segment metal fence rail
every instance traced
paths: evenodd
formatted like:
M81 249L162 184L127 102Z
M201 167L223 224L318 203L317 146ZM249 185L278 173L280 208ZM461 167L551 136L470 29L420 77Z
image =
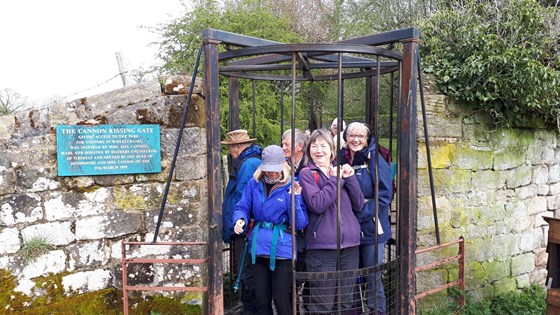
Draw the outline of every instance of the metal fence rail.
M415 273L432 269L457 261L458 263L458 279L424 292L418 293L415 295L415 299L417 300L457 285L462 294L459 297L459 303L460 307L459 310L464 308L465 304L464 294L463 293L465 288L464 275L464 238L461 236L458 240L443 244L419 250L416 251L416 255L441 249L458 244L458 254L453 256L448 257L429 263L415 267Z
M129 295L129 291L165 291L200 292L207 292L209 287L186 287L156 286L128 285L128 266L132 264L176 264L197 265L206 264L208 259L184 259L162 258L127 258L127 245L148 246L156 246L160 245L171 246L207 246L208 242L136 242L123 240L121 249L122 253L122 279L123 301L124 315L128 315L129 309L129 305L128 301Z

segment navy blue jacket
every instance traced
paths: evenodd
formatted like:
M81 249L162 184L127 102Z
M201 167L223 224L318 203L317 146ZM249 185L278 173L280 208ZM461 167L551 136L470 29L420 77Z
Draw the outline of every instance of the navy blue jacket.
M375 157L376 143L374 138L372 137L367 147L360 151L355 153L352 165L355 169L355 174L365 199L363 211L359 212L355 212L356 217L360 223L361 234L360 244L374 244L376 231L383 232L378 234L378 243L385 242L390 239L391 235L389 216L389 210L392 194L392 176L390 167L380 154L378 154L378 181L379 179L378 191L379 209L378 213L379 223L382 229L378 229L378 225L374 225L374 221L376 209L375 196ZM347 163L346 159L347 149L341 149L341 164Z

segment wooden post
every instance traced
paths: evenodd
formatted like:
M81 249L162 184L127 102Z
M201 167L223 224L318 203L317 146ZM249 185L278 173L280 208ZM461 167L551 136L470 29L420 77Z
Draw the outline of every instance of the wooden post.
M124 66L122 53L121 52L117 52L115 53L116 57L118 66L119 74L120 74L123 85L123 87L126 87L130 85L129 83L127 71L125 66Z

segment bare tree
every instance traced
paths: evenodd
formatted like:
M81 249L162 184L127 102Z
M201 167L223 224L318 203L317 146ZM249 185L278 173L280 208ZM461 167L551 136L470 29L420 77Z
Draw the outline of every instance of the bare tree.
M0 89L0 116L5 115L11 114L15 112L20 111L31 106L27 98L19 93L13 90L8 88L3 88L5 89Z

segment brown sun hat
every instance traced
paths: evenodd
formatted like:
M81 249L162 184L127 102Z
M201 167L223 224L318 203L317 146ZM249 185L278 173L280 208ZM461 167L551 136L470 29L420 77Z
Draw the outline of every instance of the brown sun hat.
M222 144L227 144L225 145L234 144L245 143L249 142L253 142L257 139L255 138L250 138L248 134L247 130L239 129L237 130L231 131L226 134L226 140L219 142Z

